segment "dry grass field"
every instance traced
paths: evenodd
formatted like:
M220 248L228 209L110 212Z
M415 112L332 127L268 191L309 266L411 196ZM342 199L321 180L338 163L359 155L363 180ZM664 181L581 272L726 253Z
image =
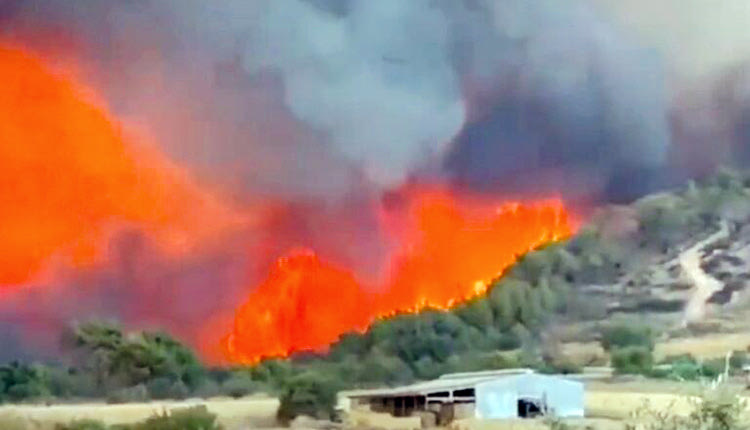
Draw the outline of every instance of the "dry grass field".
M670 356L685 354L690 354L699 359L710 359L722 357L729 351L738 350L746 350L750 345L750 333L732 333L710 334L695 337L670 339L656 344L654 353L657 361ZM570 342L562 345L562 352L573 360L584 362L593 357L605 357L606 353L597 342Z
M731 333L729 334L714 334L697 337L674 339L656 345L655 352L657 359L668 356L690 353L697 358L709 359L724 356L728 351L739 350L746 350L750 344L750 333Z
M208 401L160 402L116 405L98 404L54 405L17 405L0 407L0 425L3 430L52 430L55 423L66 422L83 418L97 419L109 424L129 423L141 420L155 413L174 408L185 407L197 404L205 404L210 410L218 415L221 423L229 430L241 430L253 428L275 428L274 416L278 403L276 399L264 397L252 397L243 399L213 399ZM586 392L586 420L581 422L604 430L618 428L619 422L647 401L655 408L672 410L678 413L687 413L690 407L688 399L689 392L696 392L693 388L678 390L669 385L647 382L639 392L637 384L593 384ZM411 430L419 427L419 418L394 418L385 414L356 411L350 417L350 422L356 426L394 430ZM489 430L494 428L529 430L546 428L542 422L521 420L511 422L501 421L467 419L458 421L451 427L461 430ZM656 392L661 389L672 392Z
M200 404L204 404L217 415L227 430L242 430L254 428L273 428L277 426L274 417L279 401L269 397L256 396L242 399L213 399L206 401L199 400L179 402L160 402L114 405L98 403L67 405L8 405L0 407L0 430L52 430L55 423L84 418L97 419L109 424L135 422L161 411ZM635 379L631 381L605 382L587 382L586 399L586 419L579 423L603 430L622 428L621 421L647 402L655 409L668 409L676 413L687 413L690 409L689 397L699 394L702 387L697 383ZM349 422L360 428L366 427L393 430L411 430L419 427L419 418L394 418L388 415L357 411L352 413ZM500 421L467 419L458 421L451 426L458 430L475 430L508 429L529 430L546 428L543 422L530 420Z
M157 402L114 405L95 403L68 405L11 405L0 407L0 428L5 429L11 422L26 423L27 427L20 426L8 430L45 430L53 428L55 423L68 422L83 418L100 420L108 424L129 423L140 421L156 413L175 408L204 404L209 410L218 415L221 423L229 430L252 428L270 428L275 426L274 418L278 404L277 399L266 397L249 397L242 399L213 399L205 401L200 400L179 402Z

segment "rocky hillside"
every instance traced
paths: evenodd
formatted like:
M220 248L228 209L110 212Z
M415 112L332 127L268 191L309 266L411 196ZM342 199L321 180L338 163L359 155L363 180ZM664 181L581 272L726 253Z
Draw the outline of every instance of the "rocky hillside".
M594 231L601 243L610 242L609 246L615 248L617 273L612 279L595 282L583 282L577 285L578 293L591 298L606 310L606 315L645 313L663 315L665 320L678 327L699 324L718 318L731 316L745 308L749 301L750 267L750 185L745 174L729 171L723 171L702 183L691 183L682 189L646 197L629 206L603 209L594 219L587 234Z

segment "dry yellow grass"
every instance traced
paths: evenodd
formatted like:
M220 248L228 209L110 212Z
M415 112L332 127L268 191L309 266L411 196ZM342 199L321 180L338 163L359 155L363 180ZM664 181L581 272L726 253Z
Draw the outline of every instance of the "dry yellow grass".
M349 412L348 420L352 426L364 428L376 428L392 430L409 430L421 428L421 422L419 417L394 417L385 413L379 413L363 410L354 409Z
M607 357L606 353L598 342L569 342L571 343L566 343L561 346L563 354L574 362L579 363L590 363L593 361L602 360L606 363Z
M663 358L672 355L686 354L688 353L698 358L709 359L724 356L727 352L735 350L746 350L750 343L750 333L733 333L731 334L718 334L687 338L673 339L656 345L655 352L657 359Z
M56 423L85 418L100 420L108 424L129 423L142 420L155 413L170 409L202 404L218 415L221 423L229 430L242 430L252 428L272 428L276 426L274 417L279 403L276 399L268 397L250 397L242 399L217 399L180 402L160 402L114 405L98 403L67 405L8 405L0 407L0 422L3 430L51 430ZM671 381L637 380L629 382L592 382L587 384L585 404L587 418L580 424L596 424L595 428L608 429L615 428L617 423L647 402L655 409L667 409L679 414L687 413L690 409L689 397L700 392L699 384L683 383ZM418 417L396 418L389 415L354 409L350 412L349 422L354 426L381 428L391 430L405 430L418 429L421 425ZM527 430L539 429L542 423L537 421L504 421L467 419L457 421L453 427L460 430L491 430L497 428ZM22 424L32 422L32 426Z
M620 420L626 418L634 411L645 404L646 402L653 408L659 410L670 410L676 414L687 414L691 409L689 397L683 395L664 393L647 393L612 391L587 391L585 395L585 408L587 417Z
M209 410L219 416L219 421L230 429L255 427L272 427L276 424L274 418L278 403L277 399L265 397L250 397L242 399L213 399L205 401L200 400L180 402L157 402L114 405L95 403L68 405L11 405L0 407L0 418L4 417L10 421L12 417L29 422L38 424L34 428L49 428L55 423L62 423L80 419L93 419L102 421L108 424L129 423L140 421L156 413L171 409L187 407L200 404L206 405Z
M450 430L549 430L549 425L540 420L493 420L466 419L459 420L450 425ZM566 423L577 428L585 428L590 427L599 430L623 430L622 422L615 420L597 418L591 419L574 419L566 420Z
M729 333L727 334L714 334L697 337L671 339L664 342L660 342L655 345L655 359L660 360L670 356L685 354L690 354L697 358L706 359L721 357L733 350L746 350L750 344L750 333ZM576 362L585 362L592 357L606 357L606 353L597 342L570 342L562 345L562 352Z

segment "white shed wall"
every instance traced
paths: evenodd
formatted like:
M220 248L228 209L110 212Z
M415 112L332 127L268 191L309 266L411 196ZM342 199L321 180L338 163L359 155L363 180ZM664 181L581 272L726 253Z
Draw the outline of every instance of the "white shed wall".
M554 415L558 417L584 417L584 387L582 383L568 380L560 377L535 374L525 374L502 378L480 383L475 387L476 404L475 417L480 418L491 419L516 418L518 411L517 403L520 398L543 399Z

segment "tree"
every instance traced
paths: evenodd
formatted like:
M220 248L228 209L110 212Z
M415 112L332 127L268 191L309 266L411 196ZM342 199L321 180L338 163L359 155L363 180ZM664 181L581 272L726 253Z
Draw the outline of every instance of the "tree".
M287 383L280 398L280 403L277 413L277 419L282 423L287 423L296 417L301 415L322 419L333 419L339 386L334 380L312 372L305 372L290 379Z
M654 346L654 338L653 333L650 327L635 323L621 322L606 326L602 329L601 334L600 343L605 351L632 346L638 346L643 347L649 350L653 350Z
M457 308L454 313L466 323L475 327L481 330L485 330L493 325L494 323L493 313L488 301L484 298L477 298Z
M65 343L72 348L74 355L74 367L82 374L95 374L95 384L100 394L117 389L142 385L152 387L158 396L183 396L185 392L197 388L205 378L205 371L192 351L166 333L160 332L142 332L132 333L126 336L116 325L104 322L89 322L72 327L65 337Z
M113 323L101 321L94 321L72 326L63 336L63 344L72 349L74 366L83 372L93 375L97 391L101 393L107 390L106 386L110 379L116 355L124 343L124 339L121 329Z
M628 374L647 374L653 369L653 355L651 350L642 346L628 346L612 350L611 355L612 366L617 373Z
M0 401L19 401L27 399L40 397L49 394L49 390L47 382L46 374L42 368L37 366L31 366L15 362L0 367Z

